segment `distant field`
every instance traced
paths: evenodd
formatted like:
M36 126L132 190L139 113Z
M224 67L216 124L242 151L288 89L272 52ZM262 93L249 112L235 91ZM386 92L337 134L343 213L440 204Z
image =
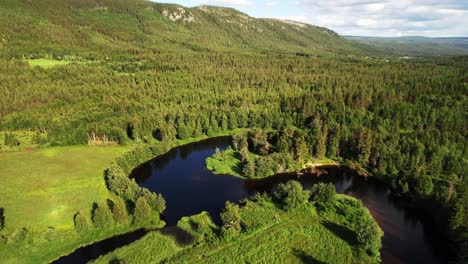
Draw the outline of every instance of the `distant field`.
M69 147L56 147L44 149L29 150L7 153L0 153L0 179L1 183L0 194L0 207L5 208L6 224L6 231L11 231L15 228L22 227L37 229L42 229L52 226L56 228L69 229L73 228L73 215L78 209L88 214L93 203L107 198L112 194L107 190L103 177L103 171L112 160L128 149L124 147L107 147L71 146Z
M66 65L72 63L83 63L85 62L76 61L64 60L44 59L31 59L27 60L28 64L32 67L38 66L39 67L46 68L50 68L52 67Z

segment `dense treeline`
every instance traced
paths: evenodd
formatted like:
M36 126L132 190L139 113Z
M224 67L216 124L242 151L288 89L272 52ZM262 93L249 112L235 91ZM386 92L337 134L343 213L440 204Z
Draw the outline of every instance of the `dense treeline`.
M453 209L452 229L461 230L466 229L466 159L468 150L466 140L467 58L457 58L450 67L447 59L420 62L368 61L349 59L316 59L281 56L210 54L185 55L181 54L161 54L140 60L59 67L47 70L36 68L31 69L22 61L0 60L2 95L0 99L1 126L3 130L32 130L46 132L51 144L86 144L91 134L103 136L123 144L129 140L148 142L173 140L212 134L216 132L240 127L282 129L295 126L306 132L300 135L306 145L304 155L342 159L365 173L381 176L399 192L434 198L441 204ZM136 159L129 163L121 162L122 175L128 175L129 170L144 160ZM142 194L135 194L135 188L126 186L115 192L124 192L127 198L136 199ZM160 151L141 154L147 159ZM300 143L296 134L291 136Z
M94 135L124 144L130 140L149 143L156 147L155 141L169 142L174 139L184 139L236 128L252 128L280 130L295 126L303 133L290 135L290 146L301 149L304 156L337 158L365 174L381 176L400 194L429 198L448 210L437 218L444 223L448 217L455 235L466 234L468 214L466 205L467 125L467 58L399 62L393 61L293 57L278 55L271 56L255 55L205 54L161 54L133 59L125 57L118 61L60 67L50 69L30 68L26 63L16 60L0 60L1 72L0 120L2 130L32 130L47 134L47 141L53 145L84 144ZM120 161L115 175L121 175L110 189L133 201L145 194L126 177L132 168L162 151L142 147L139 153ZM296 152L292 159L300 158Z

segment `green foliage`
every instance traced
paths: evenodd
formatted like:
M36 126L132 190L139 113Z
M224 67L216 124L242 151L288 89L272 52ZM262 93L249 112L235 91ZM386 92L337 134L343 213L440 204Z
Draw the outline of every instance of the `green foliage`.
M416 176L414 180L415 181L414 186L415 190L422 196L427 196L431 194L433 190L434 186L431 177L426 175L418 175L420 176Z
M311 192L311 199L315 202L322 206L327 207L334 204L336 194L336 190L334 184L332 183L317 183L312 187Z
M115 223L120 224L125 224L129 222L129 218L128 214L127 207L124 200L122 198L118 197L114 200L114 202L112 210L113 216Z
M79 212L77 212L74 216L74 224L75 230L77 233L82 234L86 233L89 229L89 225L87 220L85 216Z
M4 143L6 146L15 147L19 147L21 143L20 142L16 137L14 134L10 133L6 133L4 139Z
M379 262L380 256L380 250L382 246L381 242L381 238L383 235L383 233L376 222L370 217L365 217L356 223L356 233L357 241L363 245L367 251L369 255L375 257L375 262Z
M161 213L165 210L166 206L166 204L165 200L161 194L158 194L151 192L147 189L142 189L141 192L141 196L144 197L151 209L159 213Z
M225 208L221 214L221 219L223 224L221 230L222 233L224 237L228 240L238 235L241 231L241 218L239 208L239 206L228 201L225 205Z
M133 218L133 222L135 225L139 225L150 221L152 217L152 211L150 206L147 200L143 195L136 200Z
M303 210L286 211L280 210L268 195L257 194L254 200L245 200L238 209L231 208L240 214L241 224L245 228L245 232L241 232L227 241L218 238L218 227L212 222L208 212L203 212L197 215L182 218L177 226L193 236L193 241L178 247L173 237L164 235L159 232L150 232L140 240L101 257L91 263L107 263L113 259L119 259L133 263L182 263L186 262L221 263L302 263L306 261L341 264L346 263L374 263L379 261L379 257L369 256L364 245L355 242L354 227L357 223L367 217L371 217L369 212L356 199L341 195L336 198L343 211L357 212L357 218L351 218L346 221L341 221L342 216L337 213L331 212L323 216L317 215L313 206L306 203ZM380 239L380 236L370 239ZM353 236L349 237L350 232Z
M109 167L105 172L106 182L109 189L119 196L125 199L134 200L138 190L139 190L139 187L134 180L130 179L124 172L122 168L116 163L112 163Z
M284 184L282 183L278 185L275 192L275 196L281 203L282 207L286 210L291 210L299 207L307 202L311 194L307 191L304 191L302 185L298 181L291 180Z
M108 228L113 226L114 222L113 216L111 211L106 200L97 204L95 204L95 207L92 216L92 220L95 227L99 229L103 229Z
M193 237L195 244L213 243L218 240L218 236L219 230L218 226L213 222L210 215L206 212L202 212L202 213L188 217L184 217L177 223L177 227L189 233Z

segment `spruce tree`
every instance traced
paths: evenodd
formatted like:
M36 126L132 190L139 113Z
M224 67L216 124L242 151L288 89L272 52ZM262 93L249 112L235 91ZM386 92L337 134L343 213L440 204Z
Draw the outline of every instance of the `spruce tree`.
M102 229L112 226L114 224L113 217L112 213L107 204L107 202L100 202L95 209L93 213L93 223L95 227Z
M151 218L152 212L151 208L148 203L146 197L142 196L137 199L135 206L135 209L133 223L137 225L142 224L149 221Z
M125 203L122 199L118 197L114 203L113 209L112 211L114 219L115 222L119 224L123 224L127 223L129 219L128 214Z
M74 222L75 230L76 232L81 234L86 232L87 230L88 232L89 226L88 221L87 221L85 216L79 212L77 212L74 216Z

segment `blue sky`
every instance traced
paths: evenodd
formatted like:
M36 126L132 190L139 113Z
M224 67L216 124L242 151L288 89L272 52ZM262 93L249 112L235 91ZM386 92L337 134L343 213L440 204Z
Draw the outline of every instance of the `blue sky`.
M276 0L268 0L264 1L256 0L156 0L156 2L176 3L184 6L191 7L204 4L233 7L255 17L263 17L289 19L326 27L336 31L340 34L345 35L378 36L422 36L443 37L468 36L468 0L385 0L381 1L371 0L294 0L290 1Z

